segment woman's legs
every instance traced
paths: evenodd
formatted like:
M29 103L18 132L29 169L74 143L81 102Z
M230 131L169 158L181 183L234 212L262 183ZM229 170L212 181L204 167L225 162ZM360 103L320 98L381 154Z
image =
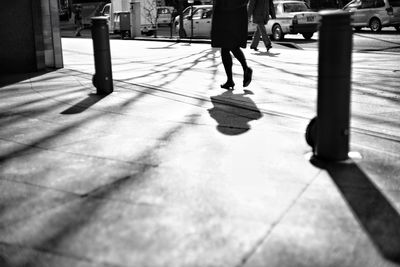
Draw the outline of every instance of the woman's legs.
M252 69L248 67L246 59L244 54L240 47L239 47L231 49L227 48L221 48L221 54L222 60L227 77L227 82L223 85L220 86L223 88L227 88L225 89L233 88L234 84L233 80L232 67L233 63L232 61L232 57L230 53L231 52L240 63L242 67L244 72L243 85L245 87L249 85L251 81L252 77Z
M245 56L243 52L240 48L241 47L239 47L231 49L232 52L235 57L240 63L244 71L248 68L247 63Z
M232 63L232 58L230 53L230 49L226 48L221 48L221 52L222 62L226 73L227 79L227 83L233 83L232 69L233 61Z
M248 67L246 59L244 54L240 47L236 47L238 48L231 49L232 52L235 57L240 63L243 69L244 75L243 82L243 86L246 87L249 85L252 79L252 69Z

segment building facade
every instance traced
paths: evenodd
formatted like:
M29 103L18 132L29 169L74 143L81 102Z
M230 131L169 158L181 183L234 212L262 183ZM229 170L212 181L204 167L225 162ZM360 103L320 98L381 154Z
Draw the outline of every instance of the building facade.
M63 68L63 63L59 20L58 1L48 0L14 0L12 1L3 1L2 9L0 11L0 38L1 42L0 49L0 73L26 73L39 71L48 68Z

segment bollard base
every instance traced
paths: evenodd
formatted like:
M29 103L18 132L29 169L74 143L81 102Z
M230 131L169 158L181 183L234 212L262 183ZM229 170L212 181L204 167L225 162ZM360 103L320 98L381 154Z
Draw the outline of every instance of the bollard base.
M338 148L337 146L333 146L333 143L321 144L321 141L325 140L318 140L319 133L318 128L319 126L318 122L317 117L313 117L307 126L305 134L305 138L307 143L312 149L312 156L322 161L326 161L339 162L348 160L350 158L350 154L347 149L343 149L343 147Z
M305 134L305 138L308 145L312 147L313 153L315 152L316 140L317 132L317 117L314 117L309 123L307 126Z
M97 90L96 93L98 95L107 95L112 93L113 91L113 87L112 80L111 80L106 77L105 76L105 81L99 81L99 80L96 74L94 74L92 78L92 83Z

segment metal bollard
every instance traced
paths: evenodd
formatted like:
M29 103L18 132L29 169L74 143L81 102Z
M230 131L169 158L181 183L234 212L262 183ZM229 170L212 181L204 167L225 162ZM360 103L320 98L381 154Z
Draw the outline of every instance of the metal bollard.
M113 92L113 84L111 62L110 48L109 37L109 32L107 22L107 18L102 16L97 17L91 17L92 25L91 31L92 35L94 52L95 69L95 73L93 76L93 84L97 89L97 94L109 94Z
M322 19L319 34L318 86L317 109L317 118L315 128L315 148L314 152L316 157L324 160L339 161L348 159L349 146L350 108L351 74L352 33L350 13L339 11L324 11L320 13Z

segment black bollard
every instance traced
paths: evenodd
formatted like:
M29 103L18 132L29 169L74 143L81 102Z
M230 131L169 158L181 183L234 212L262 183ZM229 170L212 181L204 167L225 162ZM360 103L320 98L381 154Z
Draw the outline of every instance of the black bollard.
M95 69L95 73L93 76L93 84L97 89L97 94L109 94L113 92L113 84L111 62L110 47L109 36L109 32L107 22L107 18L102 16L97 17L91 17L92 25L91 31L93 43L94 53Z
M350 109L351 73L352 37L352 29L350 25L350 13L341 11L324 11L320 13L322 18L319 33L318 89L317 106L316 136L314 153L316 157L324 160L339 161L348 159L349 145Z

